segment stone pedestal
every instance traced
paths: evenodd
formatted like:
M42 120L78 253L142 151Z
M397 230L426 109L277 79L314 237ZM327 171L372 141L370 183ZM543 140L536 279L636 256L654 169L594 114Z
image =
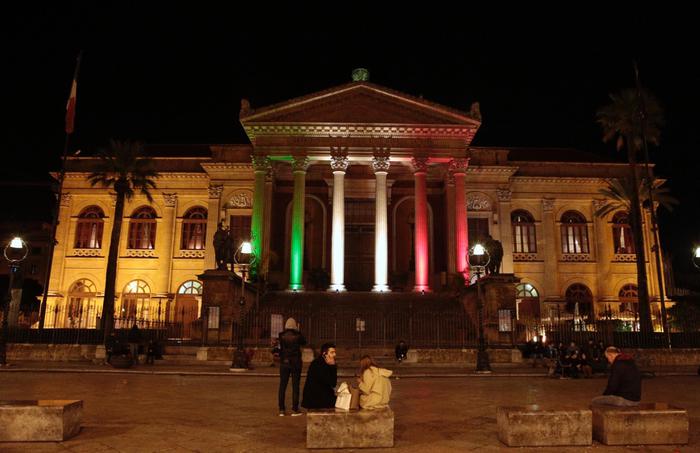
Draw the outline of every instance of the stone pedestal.
M593 413L593 435L596 440L606 445L653 445L676 444L687 444L689 437L689 422L687 410L662 403L651 403L649 404L642 404L636 407L618 407L593 405L591 408Z
M78 434L81 426L83 407L83 402L79 400L30 400L26 401L0 401L0 442L51 441L64 441Z
M394 447L394 415L392 410L388 407L383 409L371 410L348 411L338 410L327 410L307 413L307 439L306 444L307 448L363 448Z
M207 270L202 274L197 276L203 284L202 303L203 331L202 335L205 345L210 338L216 343L236 342L232 324L238 322L241 308L237 301L241 296L240 277L227 270ZM217 307L219 312L219 324L213 322L209 323L210 307Z
M561 410L545 410L536 405L528 406L500 407L497 410L498 439L509 447L528 446L575 446L592 444L592 415L590 410L579 409Z

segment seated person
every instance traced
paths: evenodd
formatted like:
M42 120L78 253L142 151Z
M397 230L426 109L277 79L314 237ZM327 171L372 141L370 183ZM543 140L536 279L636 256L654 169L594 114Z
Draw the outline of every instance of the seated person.
M335 388L337 381L336 349L334 343L326 343L321 346L321 355L311 362L307 372L307 376L303 392L302 407L309 409L329 409L334 408L336 399Z
M611 364L609 377L607 386L602 396L594 397L591 403L596 404L618 406L638 406L641 399L641 375L631 355L623 354L617 347L611 346L605 349L605 357Z
M401 340L398 344L395 349L395 354L396 358L399 363L406 359L408 350L409 348L405 341Z
M389 378L392 374L391 370L380 368L369 355L365 355L360 362L360 367L358 373L358 385L360 392L360 407L363 409L373 409L387 407L390 398L392 387Z

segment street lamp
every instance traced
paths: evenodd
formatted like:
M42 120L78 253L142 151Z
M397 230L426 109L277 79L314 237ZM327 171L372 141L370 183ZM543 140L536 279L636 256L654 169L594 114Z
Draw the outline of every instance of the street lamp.
M246 275L249 269L251 259L252 247L250 242L244 241L239 247L234 255L234 262L239 268L241 272L241 294L239 300L239 314L236 328L237 336L237 346L233 356L231 371L243 371L248 369L248 360L243 345L242 323L243 309L246 303L245 296L245 283Z
M14 276L19 271L21 262L27 257L29 249L25 241L19 237L15 237L4 247L4 257L9 262L10 270L7 293L3 309L3 313L2 326L0 330L0 366L7 366L6 355L6 345L8 337L8 325L9 309L12 299L12 287L14 283Z
M700 269L700 246L696 246L693 252L693 256L692 261L695 267L699 269Z
M490 262L490 256L483 244L477 243L469 249L468 256L468 261L471 268L476 272L477 296L478 335L479 333L478 343L477 364L476 371L482 373L487 373L491 372L488 353L486 349L486 344L484 335L483 318L483 304L481 286L480 280L485 268Z

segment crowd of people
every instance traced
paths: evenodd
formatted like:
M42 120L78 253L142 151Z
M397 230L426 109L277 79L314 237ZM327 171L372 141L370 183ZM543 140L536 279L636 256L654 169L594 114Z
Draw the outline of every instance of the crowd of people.
M568 345L562 342L542 342L541 338L536 337L526 344L523 354L525 358L531 358L533 367L540 365L548 368L549 377L558 377L563 379L572 378L590 378L595 373L605 373L608 365L604 352L606 348L602 341L596 342L591 338L581 347L572 340Z

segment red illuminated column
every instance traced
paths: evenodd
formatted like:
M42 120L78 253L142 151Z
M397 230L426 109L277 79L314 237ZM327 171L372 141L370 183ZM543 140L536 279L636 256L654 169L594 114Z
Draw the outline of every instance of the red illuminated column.
M467 256L468 252L468 239L467 216L465 186L465 176L468 163L468 159L455 159L450 162L449 170L454 177L455 185L455 246L456 272L462 273L465 277L465 282L469 281L468 277L469 273Z
M415 193L415 238L414 242L415 248L415 292L425 292L430 291L429 284L428 230L427 193L426 183L428 158L417 157L412 160L414 171Z

